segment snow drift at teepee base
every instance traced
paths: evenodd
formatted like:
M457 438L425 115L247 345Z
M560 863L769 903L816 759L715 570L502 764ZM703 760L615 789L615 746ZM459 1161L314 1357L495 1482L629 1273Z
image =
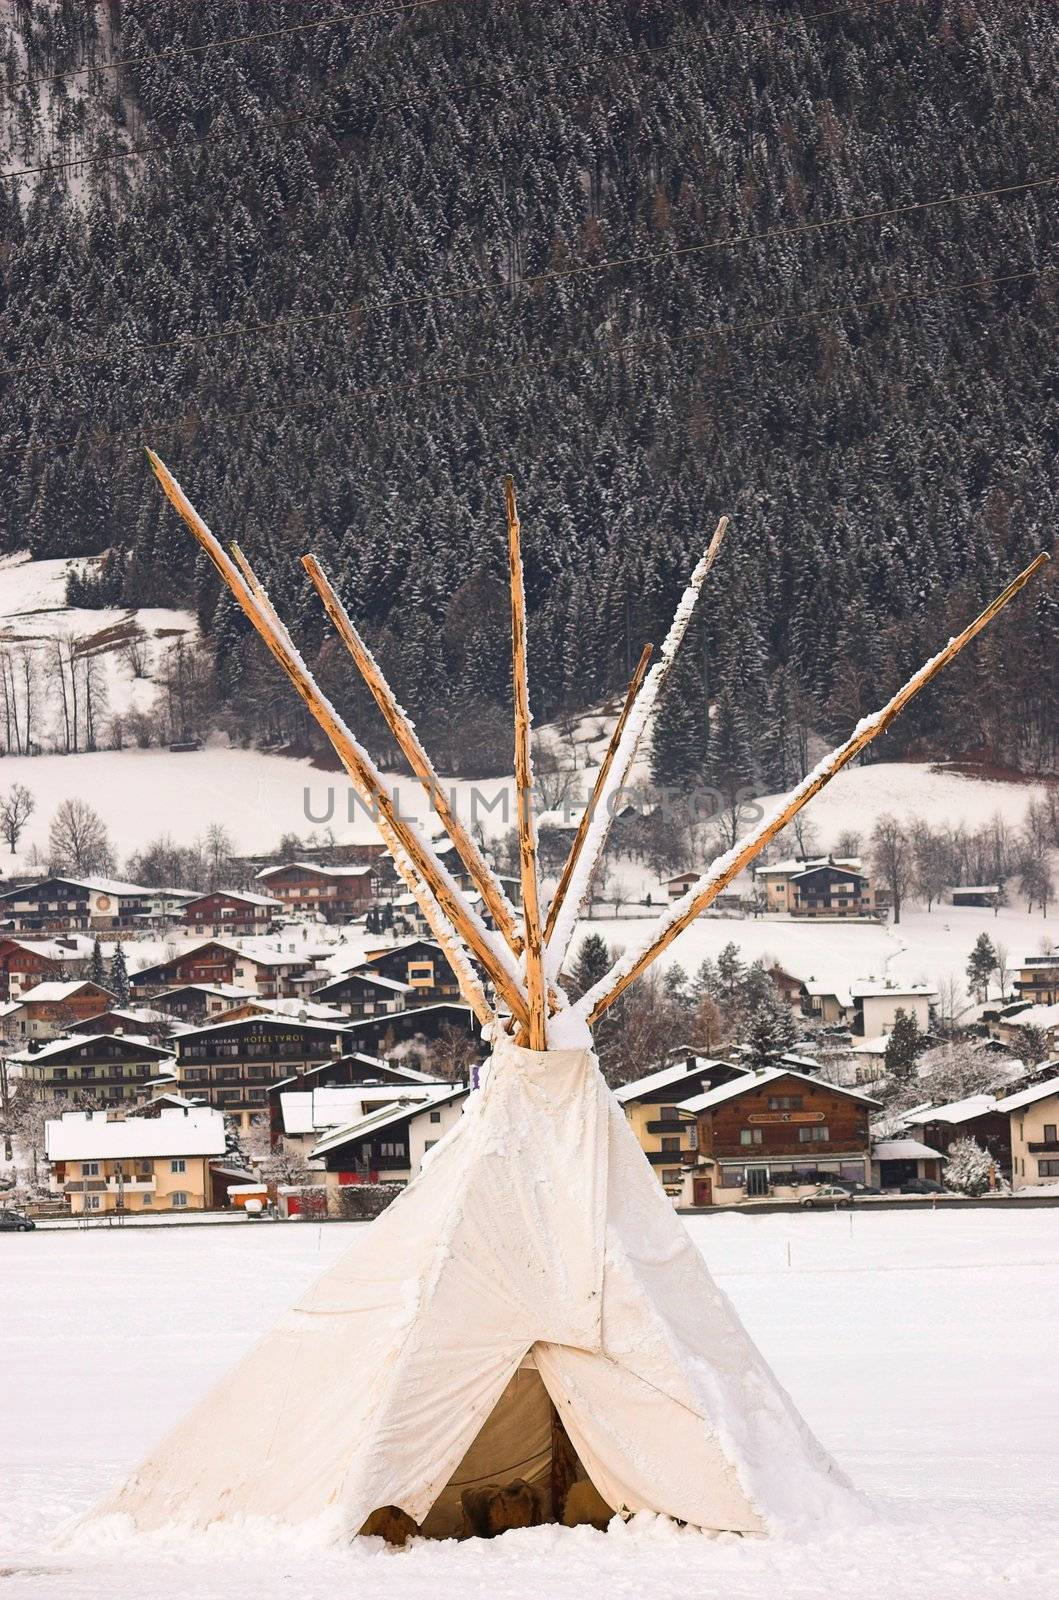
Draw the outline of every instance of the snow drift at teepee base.
M756 1534L848 1517L856 1498L755 1349L666 1198L588 1050L523 1050L501 1041L463 1118L430 1155L421 1173L342 1258L89 1520L127 1518L137 1530L194 1529L261 1519L333 1540L352 1537L377 1507L399 1506L430 1534L456 1534L461 1488L522 1478L540 1485L546 1514L562 1515L554 1496L557 1442L616 1512L658 1512L702 1528Z

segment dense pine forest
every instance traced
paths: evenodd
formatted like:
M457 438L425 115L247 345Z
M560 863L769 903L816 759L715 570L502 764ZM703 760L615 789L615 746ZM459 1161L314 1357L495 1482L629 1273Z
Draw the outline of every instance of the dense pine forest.
M311 741L311 731L153 483L142 446L158 448L220 536L240 539L335 696L367 713L296 558L315 549L446 767L475 772L507 760L508 627L501 473L516 474L526 547L537 718L560 718L624 684L645 640L657 638L721 510L733 527L661 719L655 773L667 782L723 771L770 790L801 775L814 733L842 734L972 616L1057 530L1056 278L1059 37L1050 0L901 0L897 3L698 3L694 0L439 0L387 5L336 0L64 0L3 8L4 179L0 185L0 548L48 557L108 553L96 579L72 585L78 605L190 605L203 628L202 714L257 740ZM1040 771L1059 765L1059 587L1053 572L917 703L873 754L964 755Z

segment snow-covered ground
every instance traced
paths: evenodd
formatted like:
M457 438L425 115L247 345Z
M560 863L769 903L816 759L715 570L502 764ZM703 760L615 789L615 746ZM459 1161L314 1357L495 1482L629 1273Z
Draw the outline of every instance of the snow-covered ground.
M67 577L73 572L81 573L99 563L93 558L32 561L24 553L0 557L0 646L18 654L25 649L31 653L34 670L34 740L45 749L59 737L61 691L54 662L54 641L71 641L80 659L95 658L99 671L96 695L98 737L102 737L109 718L150 711L159 693L155 677L173 640L195 636L195 620L187 611L162 608L69 608L65 600ZM60 799L78 791L71 771ZM133 664L129 645L134 645L138 669Z
M967 960L980 932L1007 949L1010 967L1026 956L1052 950L1059 939L1059 908L1051 909L1047 918L1027 914L1024 906L1001 907L995 916L990 910L944 905L930 913L918 906L905 907L898 927L867 921L810 921L784 917L739 918L701 917L668 948L661 958L663 964L677 962L692 976L705 957L715 958L726 943L735 942L745 963L761 958L777 961L796 977L846 985L863 978L932 984L938 992L942 982L954 977L965 995ZM653 925L646 920L621 918L581 922L577 938L590 931L600 933L612 947L629 947Z
M243 1600L377 1593L394 1600L595 1600L694 1594L749 1600L778 1593L795 1600L842 1594L959 1600L1052 1592L1059 1549L1059 1396L1051 1353L1059 1320L1059 1211L964 1211L688 1219L697 1244L811 1425L864 1493L864 1520L794 1542L713 1539L645 1517L610 1534L549 1528L512 1533L493 1543L417 1545L398 1553L367 1542L344 1552L262 1546L234 1531L225 1543L175 1551L142 1542L102 1549L52 1547L58 1530L97 1501L349 1242L353 1225L0 1236L0 1376L5 1468L0 1499L0 1572L5 1600L132 1600L141 1597Z

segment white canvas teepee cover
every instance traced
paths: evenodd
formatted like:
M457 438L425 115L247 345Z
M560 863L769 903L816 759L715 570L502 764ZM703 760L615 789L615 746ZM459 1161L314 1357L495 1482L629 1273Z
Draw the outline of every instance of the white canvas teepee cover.
M373 1509L392 1503L423 1519L529 1351L583 1464L605 1500L617 1509L657 1511L705 1528L754 1531L821 1518L852 1493L747 1337L660 1188L591 1054L574 1050L533 1053L503 1042L461 1121L433 1152L422 1174L101 1509L126 1514L141 1528L208 1525L233 1518L266 1518L289 1524L317 1523L327 1537L355 1535Z

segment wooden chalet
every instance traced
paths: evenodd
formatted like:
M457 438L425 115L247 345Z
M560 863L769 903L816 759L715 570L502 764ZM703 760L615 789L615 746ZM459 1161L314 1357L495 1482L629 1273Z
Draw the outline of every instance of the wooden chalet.
M417 1006L433 1002L459 998L460 991L457 977L446 955L439 945L430 940L416 937L389 947L369 952L365 964L359 970L366 970L406 985L409 992L405 998L406 1006Z
M481 1027L469 1006L461 1001L438 1001L387 1014L351 1020L347 1029L350 1040L355 1042L357 1048L384 1058L399 1047L419 1042L425 1047L436 1044L449 1033L464 1034L475 1044L474 1057L484 1060L485 1051L481 1041Z
M1052 953L1026 957L1020 964L1014 987L1020 1000L1032 1004L1053 1005L1059 1003L1059 950Z
M871 1147L869 1117L879 1103L863 1094L781 1066L742 1075L683 1102L683 1108L697 1118L698 1159L693 1182L695 1204L726 1204L769 1196L795 1198L817 1184L839 1179L869 1183Z
M364 914L372 900L374 884L374 868L372 864L326 865L298 860L268 867L257 873L257 880L267 892L281 902L289 910L317 914L329 922L341 922Z
M223 937L234 935L251 935L267 933L284 909L283 903L273 897L246 891L216 890L187 901L182 908L181 919L190 932L198 936Z
M111 991L89 980L46 980L26 990L21 997L16 1036L27 1039L52 1039L68 1031L70 1027L97 1015L111 1004L115 997Z
M148 997L188 985L222 986L269 998L280 998L293 994L292 980L310 969L312 962L308 957L291 952L259 948L252 953L220 939L211 939L180 953L170 960L150 966L130 975L130 985L136 994Z
M56 876L10 890L0 896L0 924L17 931L30 932L73 930L101 932L141 927L150 919L150 891L140 886L111 879Z
M415 992L410 985L367 967L358 967L329 980L312 991L312 1000L336 1007L352 1018L383 1015L404 1009Z
M53 1040L35 1047L32 1043L23 1051L11 1057L20 1067L25 1080L34 1086L39 1098L51 1102L81 1097L96 1102L113 1103L142 1098L146 1085L174 1063L171 1051L141 1040L112 1034L74 1036Z
M40 941L28 941L0 934L0 1001L18 1000L25 991L46 980L60 980L82 962L83 954L76 939Z

